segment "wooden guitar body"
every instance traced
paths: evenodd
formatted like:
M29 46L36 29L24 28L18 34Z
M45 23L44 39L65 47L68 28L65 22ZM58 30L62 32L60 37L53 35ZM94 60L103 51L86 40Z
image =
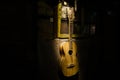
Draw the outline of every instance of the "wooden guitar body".
M64 76L70 77L71 76L75 75L79 70L79 64L77 56L77 47L75 42L72 42L72 54L68 53L71 51L69 47L69 42L63 42L60 46L60 58L61 56L60 60L60 64L61 70Z
M73 76L78 73L79 69L79 64L77 54L77 47L76 43L72 41L72 37L74 24L75 15L74 14L74 8L73 7L69 7L69 5L68 5L64 12L65 12L66 17L65 21L66 20L65 22L67 23L66 27L68 27L68 32L69 32L68 36L69 34L68 41L66 42L64 42L60 44L60 67L62 72L64 76L70 77Z

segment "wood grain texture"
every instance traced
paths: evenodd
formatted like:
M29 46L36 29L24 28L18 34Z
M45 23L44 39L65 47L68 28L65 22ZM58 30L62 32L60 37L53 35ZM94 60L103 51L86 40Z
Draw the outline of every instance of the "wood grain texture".
M77 46L75 42L72 42L72 49L73 47L72 51L73 51L72 55L69 54L69 42L63 42L60 46L60 55L61 59L60 57L60 63L61 69L64 75L65 76L69 76L67 77L75 75L79 70L79 64L78 59L76 53L77 55Z

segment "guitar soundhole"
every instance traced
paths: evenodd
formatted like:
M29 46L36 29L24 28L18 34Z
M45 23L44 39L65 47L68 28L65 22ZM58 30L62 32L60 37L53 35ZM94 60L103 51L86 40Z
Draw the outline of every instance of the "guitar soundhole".
M68 54L69 52L69 55L72 55L73 51L71 50L69 50Z

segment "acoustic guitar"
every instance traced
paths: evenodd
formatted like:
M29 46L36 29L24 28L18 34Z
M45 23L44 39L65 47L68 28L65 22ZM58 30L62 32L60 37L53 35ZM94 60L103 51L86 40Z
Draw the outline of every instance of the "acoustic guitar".
M61 43L60 48L60 58L61 56L60 60L60 64L61 70L64 76L65 76L69 77L74 75L78 73L79 69L79 64L77 56L77 47L76 43L72 41L72 37L73 27L72 28L73 24L73 18L71 18L71 15L67 15L68 17L68 21L69 33L69 37L67 42L65 42Z

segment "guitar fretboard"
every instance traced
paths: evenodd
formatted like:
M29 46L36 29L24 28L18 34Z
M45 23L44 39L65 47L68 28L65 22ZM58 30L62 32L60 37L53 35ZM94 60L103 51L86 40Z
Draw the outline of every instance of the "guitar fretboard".
M69 19L69 49L72 50L72 39L73 27L73 21L70 20L70 17Z
M72 50L72 39L73 27L73 22L68 23L70 24L69 27L69 49Z
M73 20L74 20L73 18L74 18L74 16L72 12L71 14L68 12L70 10L66 9L67 12L66 12L67 14L66 15L68 20L68 27L69 27L69 31L68 32L69 32L69 38L68 41L69 41L69 50L72 50L72 33L73 33ZM71 13L72 11L70 11ZM71 10L72 10L72 9Z

